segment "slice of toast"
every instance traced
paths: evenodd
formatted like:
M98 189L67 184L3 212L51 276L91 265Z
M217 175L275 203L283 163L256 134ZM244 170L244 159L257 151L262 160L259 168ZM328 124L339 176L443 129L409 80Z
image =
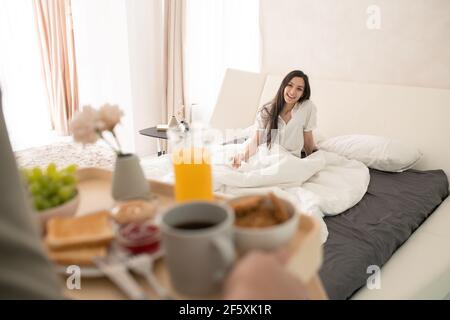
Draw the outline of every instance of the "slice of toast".
M47 223L47 234L45 238L45 242L50 249L57 250L74 247L107 245L114 237L114 233L109 220L110 213L107 211L101 211L96 213L78 217L68 218L58 217L50 219Z
M77 265L82 266L93 265L93 259L96 257L105 257L107 254L107 246L103 245L98 246L84 247L78 247L68 248L61 250L53 250L48 248L47 252L51 260L58 264L65 265Z

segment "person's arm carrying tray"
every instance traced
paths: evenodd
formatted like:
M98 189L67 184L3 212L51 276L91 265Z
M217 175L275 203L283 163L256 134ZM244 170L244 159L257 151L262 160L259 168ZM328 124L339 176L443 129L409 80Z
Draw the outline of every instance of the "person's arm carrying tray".
M37 226L33 224L31 206L25 195L20 179L12 149L9 140L3 115L1 91L0 89L0 175L3 179L0 179L0 256L9 258L0 260L0 299L62 299L62 294L58 279L44 253L43 248L38 235Z

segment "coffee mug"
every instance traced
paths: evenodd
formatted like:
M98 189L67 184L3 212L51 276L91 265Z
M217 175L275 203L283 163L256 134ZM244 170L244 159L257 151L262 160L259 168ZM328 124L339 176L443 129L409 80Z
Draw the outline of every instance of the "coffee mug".
M173 287L181 293L191 295L206 295L219 292L224 279L235 258L235 254L232 233L232 228L234 221L234 215L231 208L227 204L220 203L197 201L177 205L167 210L161 217L162 244L165 252L165 258Z

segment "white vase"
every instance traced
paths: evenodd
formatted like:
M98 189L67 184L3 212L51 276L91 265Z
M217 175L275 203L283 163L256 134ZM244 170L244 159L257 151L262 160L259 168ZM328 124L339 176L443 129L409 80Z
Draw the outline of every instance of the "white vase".
M117 201L124 201L132 199L150 199L150 190L149 183L146 179L138 158L135 154L125 154L117 156L115 166L112 183L112 196Z

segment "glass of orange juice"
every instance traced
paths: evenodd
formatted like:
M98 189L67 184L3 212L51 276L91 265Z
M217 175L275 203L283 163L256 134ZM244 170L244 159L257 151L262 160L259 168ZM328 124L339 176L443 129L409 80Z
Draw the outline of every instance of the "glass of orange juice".
M189 132L173 132L169 135L172 146L172 159L174 168L175 180L175 198L177 202L181 202L201 200L213 200L212 172L211 163L211 156L209 147L202 138L204 131L194 129Z

